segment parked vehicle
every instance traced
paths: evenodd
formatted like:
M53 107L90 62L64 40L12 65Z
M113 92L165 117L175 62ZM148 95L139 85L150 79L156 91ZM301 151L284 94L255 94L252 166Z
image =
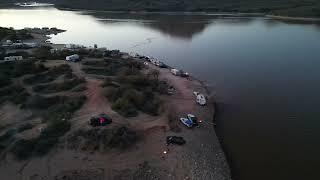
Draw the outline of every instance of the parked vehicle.
M80 56L77 54L73 54L75 55L68 56L66 57L66 61L70 61L75 62L80 61Z
M180 71L181 75L181 77L189 77L189 73L188 72Z
M112 121L111 117L110 117L107 115L103 113L101 114L97 115L99 116L94 116L90 118L89 124L94 127L99 126L105 126L112 123Z
M171 69L171 72L173 75L180 76L180 70L176 69Z
M180 118L180 121L186 126L190 128L193 127L193 123L192 120L191 120L187 118Z
M184 137L172 136L168 136L166 139L167 146L168 145L173 144L182 145L186 143L186 141L182 138Z
M192 114L187 114L188 119L192 121L193 122L193 126L198 126L198 122L197 117Z

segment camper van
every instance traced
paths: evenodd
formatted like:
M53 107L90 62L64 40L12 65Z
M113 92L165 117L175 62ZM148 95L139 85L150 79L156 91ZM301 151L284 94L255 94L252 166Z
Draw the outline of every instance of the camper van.
M68 56L66 57L66 61L69 61L76 62L80 60L80 58L78 54L73 54L75 55Z

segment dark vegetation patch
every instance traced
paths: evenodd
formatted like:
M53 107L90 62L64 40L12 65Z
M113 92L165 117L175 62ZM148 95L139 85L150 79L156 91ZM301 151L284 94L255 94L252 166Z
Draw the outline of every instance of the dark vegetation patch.
M54 80L58 77L65 74L66 78L70 78L69 76L73 77L72 72L72 70L70 66L66 64L62 64L62 65L52 67L47 71L43 73L33 74L32 76L24 78L24 83L31 85L35 84L46 83L50 82Z
M47 126L41 133L39 137L32 139L21 139L16 142L10 151L19 159L27 159L32 156L39 156L43 155L47 153L59 142L59 138L69 131L71 127L69 120L74 112L82 106L86 99L86 96L71 97L59 96L49 97L35 96L31 96L28 100L25 106L26 108L35 109L41 112L40 114L44 119L47 124ZM32 128L31 125L26 125L19 128L18 131L26 130L27 129Z
M12 28L8 28L0 27L0 40L2 40L4 38L10 39L11 40L15 42L15 41L20 40L32 39L33 37L32 35L25 30L15 30Z
M83 71L89 74L103 75L108 76L113 76L117 75L120 71L122 71L124 67L129 67L135 70L141 70L144 66L142 63L134 61L129 60L113 59L105 59L105 61L90 61L82 62L84 63L82 64L87 66L83 68Z
M81 92L87 90L87 88L86 84L81 84L79 85L72 90L72 92Z
M12 143L15 139L14 135L16 134L16 130L15 129L11 129L7 131L2 135L0 137L0 152L1 152Z
M139 66L123 66L116 76L113 79L107 78L102 86L106 87L104 92L106 97L112 102L112 109L116 111L120 114L126 117L133 117L138 115L138 110L151 115L158 115L161 104L160 97L159 99L158 94L164 94L167 90L167 85L158 80L159 72L157 71L151 71L150 74L145 74L140 71Z
M15 104L19 105L20 104L24 104L27 99L30 95L24 88L18 85L11 85L0 89L0 101L3 102L8 100L14 103Z
M85 151L102 151L113 148L125 149L129 147L134 144L137 140L138 138L136 133L128 128L124 126L117 126L112 128L104 129L98 129L98 128L85 131L86 130L80 130L71 135L67 138L68 144L68 148L73 149L79 149Z
M34 126L33 124L27 123L25 124L20 125L17 129L18 132L22 132L26 130L32 129Z
M0 88L4 86L6 86L12 83L12 78L14 78L22 76L28 74L40 73L46 71L47 69L44 65L40 63L36 63L33 61L20 61L18 62L11 62L1 63L0 66Z
M86 82L84 78L79 78L75 77L75 78L68 80L69 79L62 81L64 82L54 83L39 85L37 85L33 87L33 91L39 93L55 93L63 91L71 90L72 89L78 85Z
M42 116L43 117L45 122L53 121L58 120L66 120L70 119L73 113L81 107L84 103L86 99L86 96L71 96L73 97L61 96L45 97L37 95L36 95L29 98L26 104L26 107L32 109L41 110L43 111Z

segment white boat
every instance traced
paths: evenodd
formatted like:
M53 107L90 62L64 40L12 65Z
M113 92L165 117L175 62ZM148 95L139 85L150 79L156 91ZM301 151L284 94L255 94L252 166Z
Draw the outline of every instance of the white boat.
M202 94L198 92L194 92L194 94L196 97L196 101L198 104L203 106L206 105L206 97Z
M46 3L29 2L26 2L22 3L15 3L15 5L22 7L43 7L50 6L54 6L54 4Z

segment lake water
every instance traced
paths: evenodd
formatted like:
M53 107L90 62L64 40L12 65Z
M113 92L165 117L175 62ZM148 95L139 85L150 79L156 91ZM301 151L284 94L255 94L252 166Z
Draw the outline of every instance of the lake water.
M233 18L226 16L203 15L151 14L140 15L136 14L79 12L75 11L63 11L52 8L40 9L0 9L0 26L19 28L30 27L55 27L67 30L67 32L52 37L52 43L70 43L83 44L89 46L96 44L112 49L118 49L129 52L133 51L156 57L173 66L184 69L200 79L207 81L218 104L217 131L231 165L234 179L243 180L286 180L317 179L320 159L320 70L320 26L315 24L302 24L283 22L254 17Z

